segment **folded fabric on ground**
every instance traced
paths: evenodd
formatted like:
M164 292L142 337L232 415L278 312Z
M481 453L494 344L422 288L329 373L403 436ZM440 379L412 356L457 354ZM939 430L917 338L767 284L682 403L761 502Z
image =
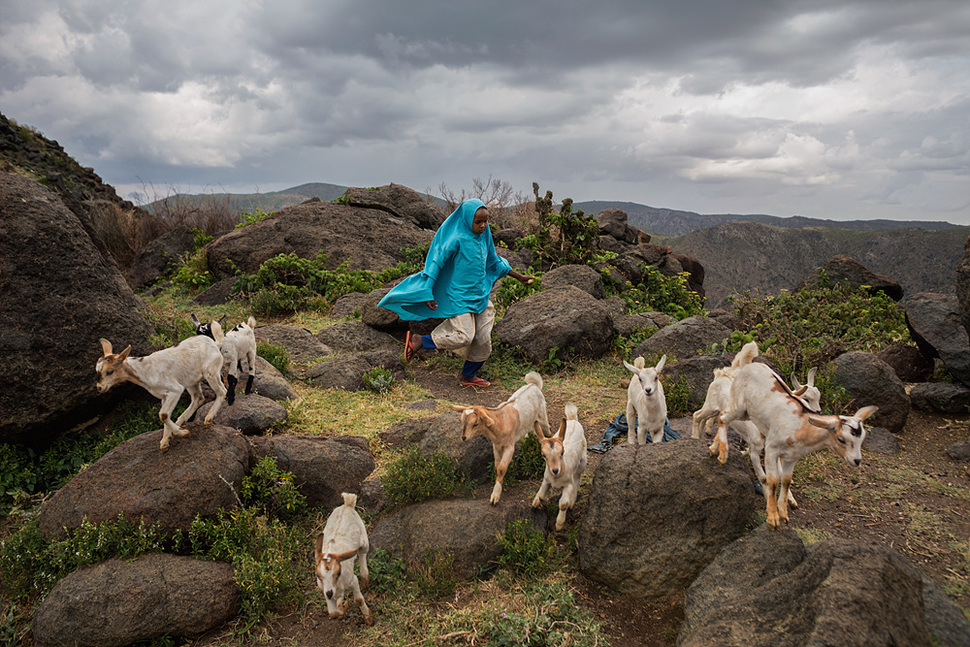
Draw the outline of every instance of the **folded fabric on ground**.
M589 446L587 450L599 453L604 453L610 449L618 437L628 433L629 429L625 413L617 416L615 420L608 425L600 442L595 445ZM679 439L682 437L670 427L669 419L665 419L662 442L667 442L673 440ZM652 442L651 436L646 434L647 442Z

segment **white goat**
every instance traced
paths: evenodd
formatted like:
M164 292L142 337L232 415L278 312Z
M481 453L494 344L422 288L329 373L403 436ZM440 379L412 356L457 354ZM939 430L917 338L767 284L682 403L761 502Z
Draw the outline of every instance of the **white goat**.
M218 343L224 358L224 366L227 372L228 391L227 402L230 406L234 403L236 386L238 382L237 376L242 370L242 359L246 360L248 377L245 389L246 394L251 394L255 375L256 343L254 329L256 321L251 315L246 322L239 324L225 334L223 339ZM191 319L196 328L197 334L209 336L214 339L212 332L212 323L224 324L225 315L216 321L204 324L199 321L194 314L190 314Z
M112 344L104 338L100 339L104 356L97 361L96 370L99 374L97 387L102 394L117 384L128 381L141 386L162 401L159 416L164 427L160 447L161 452L167 451L172 435L183 437L189 435L189 430L182 428L182 424L190 418L205 400L201 384L204 379L215 393L216 398L204 421L204 427L211 426L212 422L226 397L226 389L221 380L222 356L216 342L206 337L192 337L172 347L155 352L145 357L129 357L130 345L118 354L113 354ZM176 421L172 422L171 415L185 389L189 392L191 399L189 406ZM216 339L222 338L221 327L215 322L212 329Z
M647 432L651 437L651 442L657 443L662 441L667 413L666 403L663 388L659 376L665 364L666 356L664 355L655 367L645 367L645 361L642 356L637 358L632 366L624 360L623 365L633 373L628 389L628 397L626 409L628 429L628 444L645 444ZM636 420L636 429L635 434L633 428L634 420Z
M577 498L580 479L587 465L587 456L585 432L578 420L578 409L573 403L567 403L564 408L564 417L556 434L548 438L544 434L539 421L534 422L534 428L546 465L542 483L532 502L533 507L541 507L547 499L547 495L550 487L562 488L559 504L559 511L556 522L556 530L561 530L565 525L567 510L574 506Z
M728 406L731 384L740 366L750 363L752 359L758 355L757 343L752 341L744 345L736 355L729 367L714 369L714 378L708 388L706 397L702 408L693 413L691 438L700 439L702 429L710 436L713 432L713 425L719 414Z
M330 618L341 618L346 614L347 604L343 599L344 593L349 589L352 593L354 600L358 602L367 625L373 625L373 616L362 595L361 586L365 589L370 585L366 557L370 547L365 525L355 509L357 494L342 493L344 504L334 509L328 519L323 532L318 535L315 546L315 573L317 585L325 595ZM354 572L354 562L356 557L360 557L360 582Z
M750 420L755 424L764 438L765 462L765 494L768 526L777 530L781 521L788 522L788 493L795 464L802 457L827 446L853 466L861 465L861 448L866 435L863 422L878 409L874 406L863 407L853 416L819 415L807 410L805 403L794 395L779 377L766 365L752 362L738 371L731 389L729 409L721 414L718 435L736 420ZM727 445L717 439L711 446L710 452L712 456ZM726 451L721 451L719 459L723 464L726 460Z

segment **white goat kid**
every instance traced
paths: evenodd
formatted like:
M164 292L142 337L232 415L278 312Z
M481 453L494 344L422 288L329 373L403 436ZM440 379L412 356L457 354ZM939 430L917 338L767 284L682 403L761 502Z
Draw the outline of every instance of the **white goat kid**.
M205 400L201 384L203 380L213 389L216 398L204 421L204 427L210 427L226 396L226 388L221 381L222 357L216 342L206 337L192 337L174 346L158 351L146 357L129 357L130 345L118 354L114 354L111 342L103 338L100 340L104 356L97 361L96 369L99 374L97 388L102 394L116 385L127 381L141 386L161 400L159 418L163 425L163 433L160 445L161 452L167 451L172 436L189 436L189 430L182 428L182 424L190 418ZM172 413L185 389L189 392L191 399L189 406L175 422L170 419ZM216 322L212 329L217 339L222 337L221 329Z
M217 342L224 357L224 366L227 373L228 390L227 403L233 405L235 397L235 389L238 382L238 375L242 370L242 362L244 358L247 363L247 381L245 389L246 395L251 393L255 376L256 344L254 329L256 321L251 315L246 322L239 324L225 334L222 340ZM199 321L193 313L190 317L198 335L206 335L213 339L212 330L213 324L217 323L221 326L225 319L225 315L216 321L204 324Z
M708 388L703 407L693 414L692 425L692 438L696 439L700 438L702 428L708 435L712 435L714 422L722 411L726 408L729 402L730 389L735 375L740 367L749 363L758 355L757 342L748 342L735 356L730 367L714 369L714 378Z
M807 410L806 405L787 389L783 382L766 364L752 363L740 369L732 384L730 408L720 416L719 434L736 420L750 420L756 425L764 439L766 483L764 490L766 500L767 522L770 528L777 529L781 521L788 522L788 493L795 465L800 458L815 451L828 447L854 467L861 464L861 448L866 436L864 421L878 410L875 406L863 407L853 416L819 415ZM717 454L718 442L711 445L711 455Z
M532 502L532 506L536 508L541 507L547 499L547 495L551 487L562 488L559 504L559 511L556 522L556 530L562 530L565 525L567 510L574 506L577 498L580 479L587 465L587 454L585 432L578 420L578 409L573 403L567 403L564 408L564 417L555 435L546 438L538 421L534 422L534 430L539 441L542 454L546 464L542 483Z
M362 595L361 586L365 589L369 586L369 575L366 558L369 548L369 542L365 526L355 508L357 495L349 493L342 493L344 504L336 508L329 517L322 533L318 535L315 545L315 573L317 585L325 595L328 613L331 618L342 618L347 610L347 604L343 599L345 592L350 589L355 601L359 603L367 625L373 625L373 616ZM360 581L354 572L354 560L360 557Z
M663 388L659 376L665 364L666 356L664 355L655 367L645 367L644 357L638 357L632 366L624 360L623 365L633 373L628 389L628 397L626 409L628 429L628 444L646 444L646 433L650 434L652 443L657 443L662 441L667 413L666 403ZM634 419L636 423L636 433L633 429Z

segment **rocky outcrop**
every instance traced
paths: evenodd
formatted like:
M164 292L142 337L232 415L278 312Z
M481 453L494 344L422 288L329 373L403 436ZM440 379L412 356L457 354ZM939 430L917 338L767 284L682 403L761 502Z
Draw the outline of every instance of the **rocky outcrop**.
M307 329L291 326L274 324L270 325L258 326L254 331L258 343L263 341L282 347L286 350L291 362L299 364L316 361L333 354L333 350L323 344Z
M864 287L869 294L883 292L895 301L900 301L903 296L903 288L898 282L884 275L873 273L860 263L846 255L840 254L832 257L821 267L817 268L796 285L793 292L815 287L819 284L823 274L830 283L847 283L852 290Z
M125 272L125 277L132 288L138 290L149 286L177 266L181 257L193 248L195 234L190 227L177 225L170 230L146 245L136 253L133 263Z
M238 503L237 495L242 479L249 470L249 447L239 432L225 427L215 426L205 429L200 422L186 425L191 432L189 437L173 437L170 449L164 453L159 452L160 430L142 434L120 444L96 462L79 473L44 504L40 513L40 530L47 539L62 539L67 531L79 527L84 520L95 523L116 519L120 513L128 519L143 519L146 525L158 524L163 536L169 537L177 530L188 531L194 517L213 517L219 510L234 508Z
M193 636L218 627L236 615L240 606L240 590L234 579L232 565L225 563L165 554L147 554L133 561L113 559L95 566L73 572L57 583L37 610L33 624L34 640L45 647L119 647L165 635L181 637Z
M140 310L144 304L133 294L114 263L105 260L77 218L53 192L38 183L14 174L0 172L0 297L0 353L5 365L5 382L0 391L0 442L16 442L40 445L81 422L90 420L134 387L120 388L100 398L95 387L95 363L102 355L99 337L109 338L119 350L130 344L133 356L150 353L149 337L155 332Z
M835 361L836 366L835 379L853 397L852 413L864 406L875 405L880 407L872 422L886 428L893 433L898 433L903 430L910 411L911 403L904 386L890 366L872 354L860 351L854 351L838 356Z
M732 331L716 321L704 316L696 315L666 326L650 337L636 346L632 353L633 357L641 356L648 357L666 355L669 364L675 359L682 360L695 356L715 343L721 343L730 336Z
M416 444L424 455L443 454L454 460L461 472L474 481L483 482L489 479L489 467L493 460L492 444L482 435L466 441L462 441L460 414L453 411L440 415L397 423L378 435L382 442L394 449L402 450Z
M274 428L282 425L286 422L287 414L286 409L277 402L261 395L238 393L233 404L224 403L213 420L214 424L236 429L246 436L261 435ZM199 408L196 414L196 419L203 420L213 405L212 401L208 402Z
M598 300L606 297L602 279L599 273L588 265L565 265L548 272L542 276L542 289L552 289L557 287L574 286L586 292Z
M970 336L962 322L959 302L956 296L922 292L912 296L906 302L905 314L910 333L922 353L928 357L941 359L952 376L964 384L970 387Z
M359 321L350 321L334 324L326 327L315 335L318 341L337 352L353 352L379 350L399 350L400 343L388 334L377 330Z
M579 533L579 565L584 574L617 592L641 598L659 598L681 591L728 545L744 533L760 499L755 495L747 460L737 452L729 454L728 463L722 466L709 456L704 441L685 439L653 445L618 445L607 454L597 468Z
M305 374L315 387L323 389L336 388L355 392L369 387L364 375L374 368L382 368L390 372L397 381L405 378L404 365L398 352L390 350L375 350L373 351L337 354L311 367Z

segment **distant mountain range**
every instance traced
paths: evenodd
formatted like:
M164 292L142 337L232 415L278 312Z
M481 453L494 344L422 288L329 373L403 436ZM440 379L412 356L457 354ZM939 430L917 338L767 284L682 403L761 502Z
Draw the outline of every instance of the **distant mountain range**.
M794 287L802 278L836 254L846 254L876 273L883 274L901 283L907 295L925 291L951 293L955 291L955 268L961 257L970 229L945 222L873 220L836 221L801 217L780 217L763 214L700 214L627 202L590 201L573 204L575 208L594 214L612 208L625 210L630 224L650 234L654 242L671 246L675 251L695 256L704 267L708 309L720 305L730 294L747 290L759 295L771 295ZM179 194L165 199L197 204L209 201L227 201L232 209L239 212L276 211L314 197L335 201L348 187L323 183L309 183L275 192L247 194ZM162 200L146 206L150 210L160 207Z

